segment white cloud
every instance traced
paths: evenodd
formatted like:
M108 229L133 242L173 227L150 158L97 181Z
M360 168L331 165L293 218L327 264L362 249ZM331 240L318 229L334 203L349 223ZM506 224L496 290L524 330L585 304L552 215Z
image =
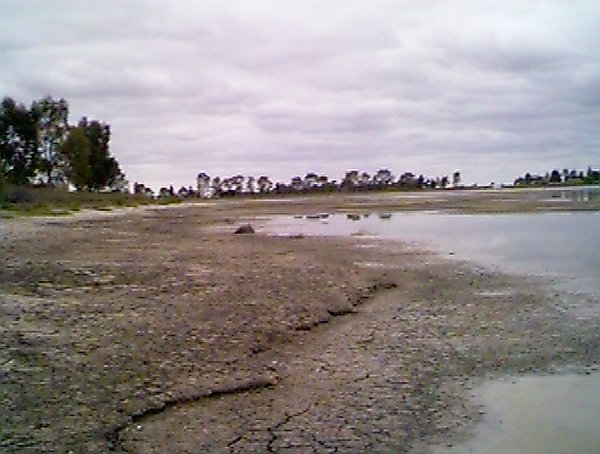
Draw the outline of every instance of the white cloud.
M0 91L25 102L50 94L70 101L73 122L83 114L110 122L113 132L112 149L131 180L142 180L154 186L190 184L200 169L212 174L267 173L280 180L315 169L337 179L348 167L372 171L384 165L399 173L408 170L430 174L449 173L460 167L466 181L510 180L522 171L596 164L598 146L600 59L600 9L594 1L422 1L259 1L109 1L93 3L5 0L0 18Z

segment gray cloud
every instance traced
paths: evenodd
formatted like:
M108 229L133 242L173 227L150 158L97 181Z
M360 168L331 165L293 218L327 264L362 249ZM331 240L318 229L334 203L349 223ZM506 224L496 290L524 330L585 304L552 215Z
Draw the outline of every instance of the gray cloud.
M356 168L371 171L388 166L398 173L408 170L430 174L447 174L459 168L467 181L509 180L526 170L543 172L550 168L598 165L600 110L600 31L600 9L593 0L568 2L446 1L401 2L390 0L359 1L313 0L282 2L273 0L219 1L106 1L101 4L70 2L4 0L0 20L0 90L25 102L49 94L70 100L73 121L83 114L108 121L113 127L112 149L131 180L142 180L154 186L190 184L199 170L214 174L269 174L278 180L315 170L339 179L345 169Z

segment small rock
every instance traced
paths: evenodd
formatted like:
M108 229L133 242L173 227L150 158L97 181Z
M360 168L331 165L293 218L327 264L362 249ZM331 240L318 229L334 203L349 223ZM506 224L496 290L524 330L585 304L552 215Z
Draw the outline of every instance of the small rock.
M253 234L256 232L250 224L245 224L241 226L235 231L235 234Z

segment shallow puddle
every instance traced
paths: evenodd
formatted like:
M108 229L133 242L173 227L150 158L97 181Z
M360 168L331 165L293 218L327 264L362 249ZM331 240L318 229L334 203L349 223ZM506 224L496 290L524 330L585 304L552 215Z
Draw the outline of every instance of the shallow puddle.
M518 453L523 454L563 454L567 453L596 454L600 453L600 372L595 372L589 375L531 376L516 379L512 381L493 381L482 386L476 393L477 400L484 404L486 413L482 423L478 426L475 438L464 444L451 447L435 447L432 451L436 454L460 454L464 453L493 454Z

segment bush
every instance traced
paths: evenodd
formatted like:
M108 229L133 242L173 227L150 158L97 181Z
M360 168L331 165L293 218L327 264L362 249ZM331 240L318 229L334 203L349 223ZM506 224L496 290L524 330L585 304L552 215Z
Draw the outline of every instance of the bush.
M117 192L78 191L72 192L64 188L21 186L15 186L5 183L4 188L0 195L0 210L9 210L15 213L21 213L28 216L46 214L60 214L87 209L96 209L107 210L121 207L154 204L180 203L179 199L175 197L166 199L156 200L143 196Z
M5 200L12 204L20 204L33 201L33 197L29 190L23 187L12 187L7 190L3 196Z

